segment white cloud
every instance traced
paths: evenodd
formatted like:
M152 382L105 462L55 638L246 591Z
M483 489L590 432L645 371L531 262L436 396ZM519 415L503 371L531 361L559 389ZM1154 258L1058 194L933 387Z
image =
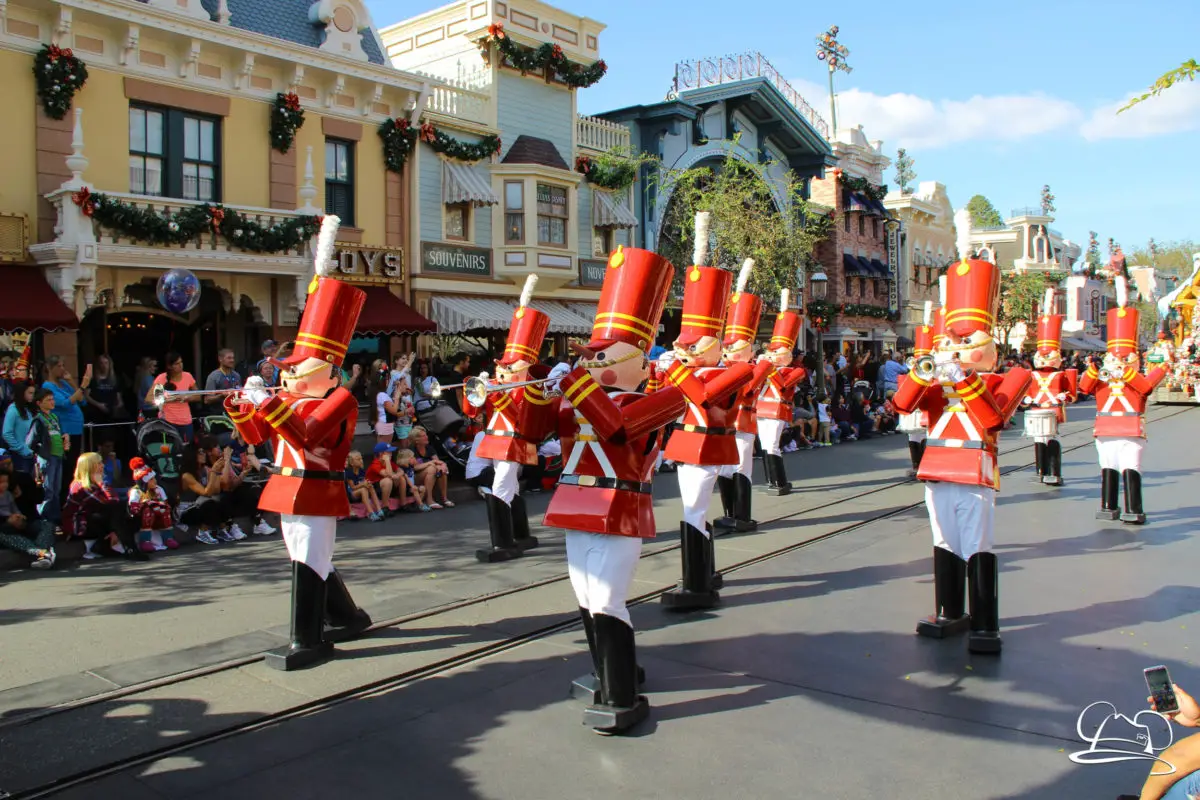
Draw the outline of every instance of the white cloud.
M1129 95L1122 101L1105 105L1095 110L1080 128L1081 135L1089 141L1117 138L1140 138L1200 129L1200 83L1189 82L1176 85L1156 97L1151 97L1127 111L1118 115L1116 111L1141 92Z
M964 101L948 100L933 100L906 93L882 95L852 88L838 92L839 129L861 123L869 140L882 139L889 147L919 148L927 150L967 141L1014 141L1042 134L1078 123L1084 115L1073 103L1040 94L1005 96L976 96ZM828 116L828 92L817 84L802 80L792 83L824 116Z

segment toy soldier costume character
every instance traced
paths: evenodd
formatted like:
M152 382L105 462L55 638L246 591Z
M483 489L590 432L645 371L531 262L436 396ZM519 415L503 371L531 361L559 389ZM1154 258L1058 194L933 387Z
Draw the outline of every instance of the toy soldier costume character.
M769 492L776 495L787 495L793 490L788 480L780 446L783 431L793 423L795 386L808 375L805 368L789 366L793 360L793 353L801 327L801 315L789 310L790 293L787 288L781 291L780 311L776 319L771 339L762 358L774 367L768 376L757 401L758 431Z
M371 625L370 617L354 603L339 573L332 566L338 517L350 514L344 483L344 466L352 444L357 416L357 401L340 383L340 369L367 295L360 289L328 276L339 219L331 214L323 219L316 250L314 275L292 353L279 362L282 390L270 395L259 380L250 379L243 393L227 396L224 407L247 444L258 445L275 436L276 465L260 498L259 509L281 513L283 534L292 564L291 644L266 655L266 665L280 670L293 670L330 657L333 643L355 637Z
M969 649L977 653L998 653L1001 648L998 618L998 564L993 548L995 495L999 487L997 444L1000 431L1013 416L1031 378L1028 371L1017 367L1002 375L990 373L998 358L992 334L999 297L1000 271L992 262L964 258L949 269L945 310L945 338L931 358L917 364L893 399L901 413L928 412L930 429L917 477L926 483L926 499L934 540L935 615L919 622L917 633L940 639L970 630ZM964 614L964 592L969 574L970 616ZM959 253L969 253L967 242L960 242Z
M1139 311L1127 307L1127 287L1123 276L1115 278L1118 306L1107 311L1107 350L1101 370L1092 362L1080 381L1080 391L1095 395L1097 408L1094 433L1101 471L1102 503L1096 519L1117 520L1132 524L1144 524L1146 519L1142 503L1141 480L1141 458L1146 439L1144 417L1147 399L1167 374L1161 366L1144 375L1139 372L1138 337ZM1124 513L1118 509L1118 491L1123 477L1124 483Z
M907 434L911 465L906 477L912 478L917 475L927 439L928 415L925 411L918 411L900 416L898 428ZM930 324L932 320L932 302L925 301L924 324L917 326L914 332L914 345L913 354L907 365L911 370L919 359L933 356L935 344L935 328ZM901 374L897 380L897 389L901 387L908 378L908 374ZM938 320L944 324L944 318L939 314ZM945 336L939 331L940 338Z
M1024 398L1026 435L1035 439L1036 480L1048 485L1063 486L1061 444L1058 437L1058 426L1066 421L1065 405L1076 401L1078 393L1078 370L1062 370L1061 338L1064 316L1053 313L1054 289L1050 287L1046 294L1043 313L1037 320L1036 351L1033 357L1034 368L1029 396Z
M669 262L650 251L619 247L609 258L590 343L578 348L582 360L559 382L564 397L559 431L566 463L547 510L544 524L565 529L569 576L577 598L600 688L600 700L584 710L584 722L602 734L625 731L647 717L650 705L638 693L638 675L633 630L625 601L640 557L642 539L656 536L651 481L658 454L658 432L686 410L682 391L670 385L648 396L637 391L649 378L649 355L675 270Z
M758 524L752 517L752 484L754 441L758 433L756 399L773 366L764 359L754 365L752 379L739 390L736 403L735 436L739 463L722 467L717 483L723 506L724 516L716 521L713 528L741 532L754 531ZM724 364L749 363L754 359L754 344L763 306L762 299L745 291L753 270L754 260L747 259L742 268L730 305L723 341Z
M477 560L489 563L509 560L538 545L537 539L531 535L525 503L519 492L519 474L522 465L535 466L538 462L537 447L554 426L557 412L541 385L532 384L504 390L502 385L523 383L532 377L546 378L550 370L538 362L539 349L549 329L549 315L528 306L537 282L537 275L529 275L517 308L514 312L504 352L497 362L496 377L500 385L487 395L486 406L488 422L478 452L478 457L494 460L494 478L490 493L486 497L491 544L490 549L476 551Z
M680 334L674 343L675 360L664 373L667 382L679 388L687 400L683 421L675 423L664 455L676 462L683 512L681 527L682 582L662 595L661 602L669 608L680 610L714 607L719 601L712 530L707 521L708 506L722 466L738 464L739 458L734 429L739 390L753 378L753 368L743 361L720 368L721 336L730 300L732 272L703 265L707 261L710 217L707 211L696 216L694 265L685 272Z

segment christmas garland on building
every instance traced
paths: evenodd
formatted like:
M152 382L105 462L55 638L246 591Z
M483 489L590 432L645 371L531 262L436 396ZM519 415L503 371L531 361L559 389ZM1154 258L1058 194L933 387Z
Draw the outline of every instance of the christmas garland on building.
M828 332L838 311L838 307L829 301L821 300L811 300L807 304L805 313L811 326L815 329L822 332Z
M418 140L425 142L436 152L452 159L473 163L483 160L501 152L502 144L499 136L489 134L477 142L464 142L446 134L428 122L415 127L406 119L387 119L381 125L377 132L383 142L385 165L388 170L397 173L402 171Z
M274 225L264 226L234 210L218 205L204 204L185 208L173 213L164 213L137 206L100 193L93 193L85 187L72 195L72 199L85 216L92 218L102 227L122 237L152 245L181 245L196 241L207 231L219 234L233 246L243 250L261 253L277 253L301 249L321 228L321 218L313 215L290 218Z
M516 69L524 75L550 69L557 78L573 88L586 88L596 84L606 73L608 65L601 59L587 66L568 60L560 45L547 42L536 48L529 48L515 43L508 36L500 22L489 26L487 36L482 40L483 46L495 44L499 52Z
M849 176L839 169L835 171L840 183L850 191L862 194L877 202L881 202L886 196L888 192L888 185L877 186L871 183L868 179L864 178Z
M279 152L286 154L290 149L294 141L296 133L304 124L304 112L301 107L298 95L294 93L278 93L271 112L270 135L272 147Z
M45 45L36 55L33 69L37 93L46 115L56 120L62 120L70 110L74 94L84 86L88 78L88 71L83 61L74 55L70 49L61 49L55 45Z
M605 163L583 156L578 156L575 161L575 170L583 175L590 184L608 190L624 191L637 179L637 167L633 162L624 160L617 160Z
M899 312L893 312L884 307L866 304L837 304L823 300L813 300L808 302L806 312L809 322L815 329L825 332L829 330L834 318L838 315L876 318L894 322L900 320Z
M841 308L841 313L846 316L851 316L868 317L893 321L899 320L899 316L898 312L893 312L885 307L866 304L844 304Z

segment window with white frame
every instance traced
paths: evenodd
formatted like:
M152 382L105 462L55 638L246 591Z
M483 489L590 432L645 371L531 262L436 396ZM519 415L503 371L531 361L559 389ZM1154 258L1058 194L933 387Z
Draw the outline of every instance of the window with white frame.
M520 181L505 181L504 186L505 220L505 229L504 240L507 245L520 245L525 243L524 193L524 184Z
M537 214L538 244L545 246L567 247L568 205L567 188L538 183L536 188L537 192Z
M464 241L469 241L471 228L471 204L466 202L448 204L444 205L444 236L445 240Z

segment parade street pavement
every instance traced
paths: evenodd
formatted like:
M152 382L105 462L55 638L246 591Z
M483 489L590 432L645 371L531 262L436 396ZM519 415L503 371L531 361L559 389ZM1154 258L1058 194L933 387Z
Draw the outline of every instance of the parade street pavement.
M1000 463L1004 477L996 530L1004 652L999 658L969 655L964 639L936 642L913 635L916 617L932 612L931 546L921 484L895 481L907 462L904 436L798 454L787 465L803 491L783 498L755 497L759 532L718 539L718 567L727 571L720 609L687 615L665 613L654 596L679 577L678 552L643 558L632 594L649 598L631 609L653 715L633 736L603 739L580 724L582 704L565 696L570 679L591 670L569 587L563 576L561 534L544 531L544 553L510 565L476 566L470 551L484 540L481 509L469 507L414 519L340 536L339 557L351 586L377 620L418 608L447 607L339 647L339 658L311 670L278 674L256 662L144 687L136 692L38 718L48 705L15 687L0 715L0 789L21 792L63 780L61 798L481 798L604 798L622 795L705 798L1109 798L1137 790L1151 762L1076 766L1067 756L1088 747L1075 732L1081 710L1103 700L1130 718L1145 707L1144 667L1163 663L1185 689L1200 687L1200 670L1189 647L1200 620L1194 529L1200 506L1195 479L1200 412L1156 406L1144 461L1146 527L1096 521L1098 471L1086 424L1090 409L1073 409L1063 458L1067 487L1054 489L1030 482L1028 440L1011 430ZM270 625L286 618L286 583L272 575L282 554L277 544L188 553L150 565L111 567L100 586L76 594L70 582L92 569L13 582L0 591L5 608L5 680L33 657L46 678L86 674L89 646L117 655L122 644L146 658L210 658L201 646L224 633L279 635ZM678 525L669 474L659 486L659 532ZM179 747L121 768L119 760ZM452 605L453 599L490 594L486 602ZM67 595L50 600L42 581ZM172 643L196 649L172 656ZM154 574L168 568L177 585ZM186 627L167 631L168 618Z

